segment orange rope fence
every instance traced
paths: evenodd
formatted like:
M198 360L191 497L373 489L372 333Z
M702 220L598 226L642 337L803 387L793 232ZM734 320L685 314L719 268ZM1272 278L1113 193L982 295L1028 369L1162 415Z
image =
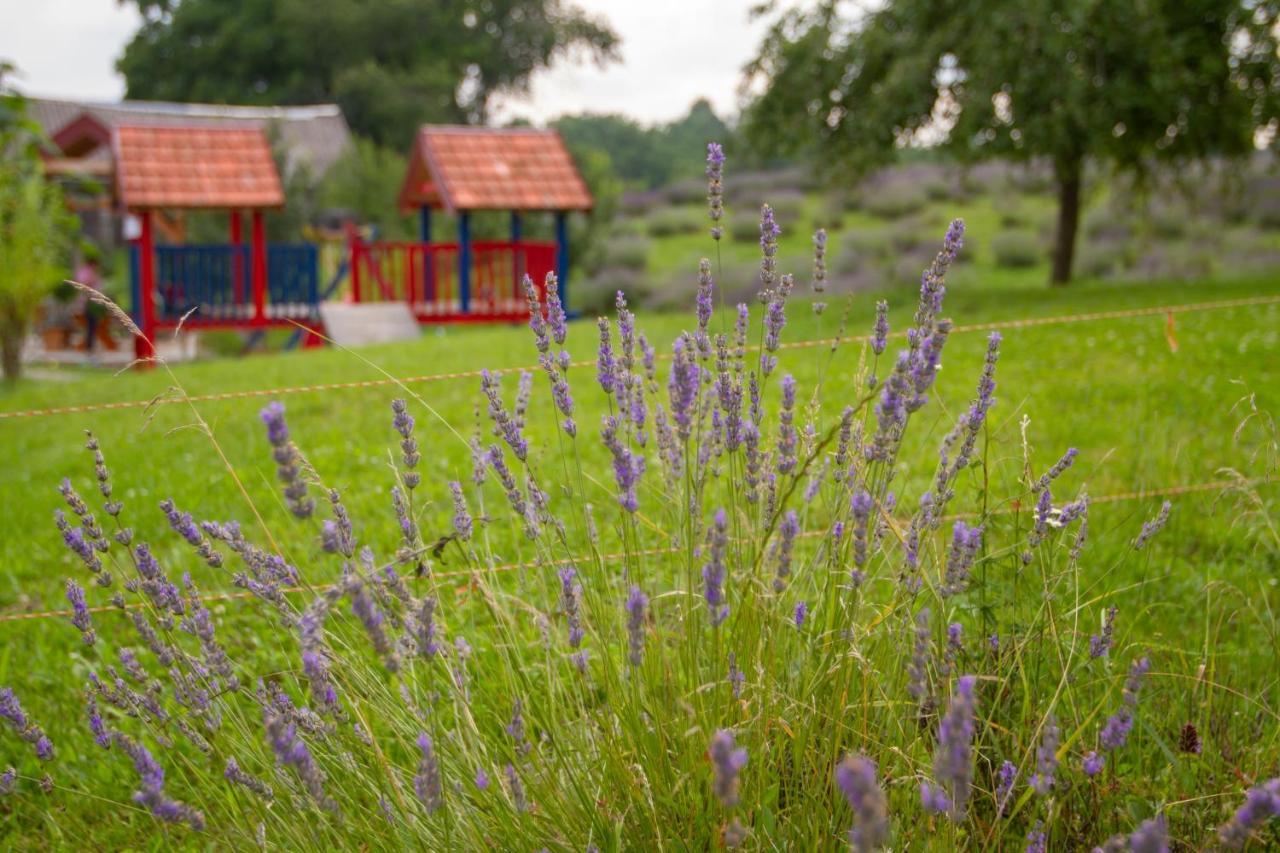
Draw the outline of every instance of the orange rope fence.
M1225 480L1179 485L1147 490L1137 490L1090 498L1090 504L1110 503L1220 490L1235 486L1253 486L1276 482L1268 479L1253 480ZM480 570L463 570L434 573L436 578L469 577L478 572L494 573L587 562L592 559L590 554L538 563L518 562L499 564ZM0 623L65 617L69 617L73 611L65 609L0 614ZM200 600L206 603L253 598L253 593L246 591L201 596ZM660 547L639 550L634 556L650 556L683 552L684 548ZM307 587L298 586L282 589L286 593L296 593L308 591L322 591L333 588L332 584ZM121 608L114 606L88 607L89 613L122 612ZM1017 506L1003 506L988 511L988 515L1007 514L1018 511ZM975 517L979 513L958 513L943 517L943 521ZM601 554L603 560L619 560L629 555L621 553ZM808 531L800 533L800 537L809 538L824 535L827 531ZM145 605L140 602L125 604L125 610L140 609Z
M151 399L108 402L13 411L0 411L0 420L140 408L179 402L208 402L320 392L370 388L479 377L483 371L476 369L456 372L273 388L223 392L177 397L159 396ZM1280 304L1280 295L1272 295L1195 303L1138 308L957 325L953 327L952 333L1003 330L1141 317L1179 314L1276 304ZM869 341L870 335L783 342L781 349L799 349ZM595 361L583 360L570 363L575 367L593 366ZM506 368L502 370L540 370L537 366Z

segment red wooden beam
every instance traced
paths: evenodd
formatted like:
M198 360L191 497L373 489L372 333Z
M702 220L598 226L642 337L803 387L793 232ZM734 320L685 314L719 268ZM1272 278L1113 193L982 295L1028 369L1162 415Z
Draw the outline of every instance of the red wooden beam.
M243 254L237 249L242 245L242 214L240 210L232 210L229 215L229 237L231 245L236 248L232 251L233 300L237 308L244 302Z
M153 341L156 327L154 298L155 286L155 266L152 212L148 210L139 212L140 222L140 233L138 244L140 277L139 286L139 301L137 322L142 335L135 338L135 356L139 359L149 359L155 355Z
M265 317L265 310L267 298L265 232L263 214L261 210L253 210L252 215L251 258L251 285L255 320L262 321Z

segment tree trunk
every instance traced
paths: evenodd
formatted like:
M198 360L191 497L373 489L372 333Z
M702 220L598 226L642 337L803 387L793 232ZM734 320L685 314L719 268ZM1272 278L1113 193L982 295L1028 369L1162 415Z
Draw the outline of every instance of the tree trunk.
M11 335L7 330L0 334L0 368L6 381L12 383L18 380L21 370L21 351L24 343L25 329Z
M1080 211L1080 182L1081 162L1077 159L1055 163L1055 178L1058 195L1058 219L1055 237L1050 284L1056 286L1066 285L1071 279Z

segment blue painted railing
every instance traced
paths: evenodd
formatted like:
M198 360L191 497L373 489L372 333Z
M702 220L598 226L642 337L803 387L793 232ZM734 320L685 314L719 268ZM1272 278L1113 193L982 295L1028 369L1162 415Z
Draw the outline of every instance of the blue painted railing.
M156 315L158 320L172 321L179 319L195 308L192 320L198 322L244 319L251 313L253 306L250 269L250 248L246 245L162 245L155 248L157 298Z
M309 243L281 244L267 245L267 300L269 311L278 316L313 316L316 312L319 299L319 267L317 246Z
M211 245L164 245L156 247L156 319L163 322L175 322L195 309L188 322L192 324L220 324L242 325L254 319L251 249L248 245L215 244ZM317 248L311 244L269 244L266 248L265 318L313 318L318 315L319 279ZM131 277L135 283L138 277L131 269Z

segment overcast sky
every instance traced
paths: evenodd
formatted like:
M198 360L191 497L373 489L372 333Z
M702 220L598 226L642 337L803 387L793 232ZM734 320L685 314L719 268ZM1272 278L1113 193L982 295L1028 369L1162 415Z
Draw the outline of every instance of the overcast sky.
M521 116L541 122L561 114L586 111L621 112L647 122L663 121L682 116L697 97L708 97L721 115L736 113L741 68L753 54L763 33L763 22L749 20L748 10L756 0L576 0L579 6L609 21L622 38L621 61L602 70L589 63L564 63L535 77L530 95L501 100L496 112L499 119ZM133 6L122 6L115 0L0 0L0 57L20 66L19 86L29 94L115 100L123 95L124 83L113 64L139 23Z

